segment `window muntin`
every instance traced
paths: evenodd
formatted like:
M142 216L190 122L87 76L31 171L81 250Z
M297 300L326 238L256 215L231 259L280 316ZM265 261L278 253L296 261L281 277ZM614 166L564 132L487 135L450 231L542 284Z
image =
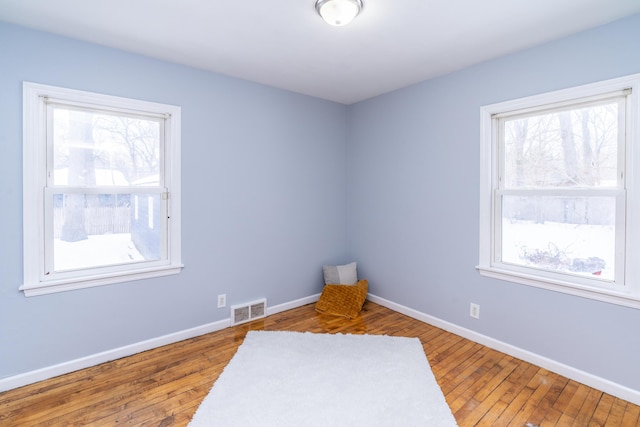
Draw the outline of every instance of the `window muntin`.
M24 84L24 124L25 128L24 157L24 219L25 282L21 288L27 296L176 273L180 271L180 111L177 107L29 83Z
M480 193L479 272L485 276L632 307L640 308L640 266L633 262L640 253L640 195L640 150L636 146L640 138L640 74L610 80L481 107ZM527 152L531 165L523 167L516 162L526 159L523 140L536 126L546 130L545 135L555 134L555 145L538 147L537 157ZM565 231L561 240L552 227L572 228L571 233ZM562 132L572 120L580 124L571 126L569 138ZM590 140L592 152L584 151L585 140ZM510 142L504 145L504 137L509 133ZM575 156L564 159L565 150ZM564 114L564 124L560 123L559 113ZM528 230L514 228L527 224Z

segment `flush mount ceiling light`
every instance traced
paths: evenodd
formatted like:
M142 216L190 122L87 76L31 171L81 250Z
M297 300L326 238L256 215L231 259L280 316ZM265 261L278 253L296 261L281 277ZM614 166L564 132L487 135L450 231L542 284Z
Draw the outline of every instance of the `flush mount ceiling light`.
M317 0L315 4L315 8L319 15L329 24L335 26L343 26L351 22L360 12L363 6L362 0Z

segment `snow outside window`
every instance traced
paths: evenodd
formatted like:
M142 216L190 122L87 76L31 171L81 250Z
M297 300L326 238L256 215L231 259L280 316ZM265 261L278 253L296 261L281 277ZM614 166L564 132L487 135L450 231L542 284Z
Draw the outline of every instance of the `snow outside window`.
M179 177L180 111L177 107L29 83L24 83L24 283L21 288L28 296L176 273L180 271Z
M481 108L482 146L480 263L478 269L484 275L632 306L640 306L640 294L631 256L638 251L637 222L631 212L638 212L637 184L640 167L639 154L632 141L638 141L638 107L639 75L543 95L488 106Z

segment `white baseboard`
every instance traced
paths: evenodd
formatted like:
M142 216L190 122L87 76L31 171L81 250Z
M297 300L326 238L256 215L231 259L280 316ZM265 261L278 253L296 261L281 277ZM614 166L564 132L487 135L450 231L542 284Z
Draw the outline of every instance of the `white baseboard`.
M221 320L140 342L99 353L13 376L0 379L0 392L20 387L57 376L93 366L152 349L227 328L231 325L231 318ZM305 305L317 301L320 294L314 295L267 308L267 314L270 315Z
M632 389L520 348L511 345L481 334L374 295L368 294L368 300L413 318L440 328L473 341L536 365L640 406L640 391ZM107 351L17 375L0 379L0 392L20 387L57 376L93 366L155 348L223 329L230 326L230 318L222 320ZM320 294L314 295L267 308L267 314L271 315L312 303L318 300Z
M374 295L369 294L367 299L373 302L413 318L432 325L465 338L514 357L518 358L586 385L630 402L640 406L640 391L632 389L562 363L514 346L443 320Z
M267 307L267 315L272 315L277 313L306 305L315 302L319 299L320 293L318 294L288 302L271 307Z

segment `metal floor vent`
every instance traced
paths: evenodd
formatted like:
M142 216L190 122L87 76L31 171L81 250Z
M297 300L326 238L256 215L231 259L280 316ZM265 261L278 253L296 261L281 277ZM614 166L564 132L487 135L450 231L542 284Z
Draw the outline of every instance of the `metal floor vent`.
M261 318L266 317L266 306L267 302L265 298L260 300L254 301L249 303L231 306L231 324L235 325Z

